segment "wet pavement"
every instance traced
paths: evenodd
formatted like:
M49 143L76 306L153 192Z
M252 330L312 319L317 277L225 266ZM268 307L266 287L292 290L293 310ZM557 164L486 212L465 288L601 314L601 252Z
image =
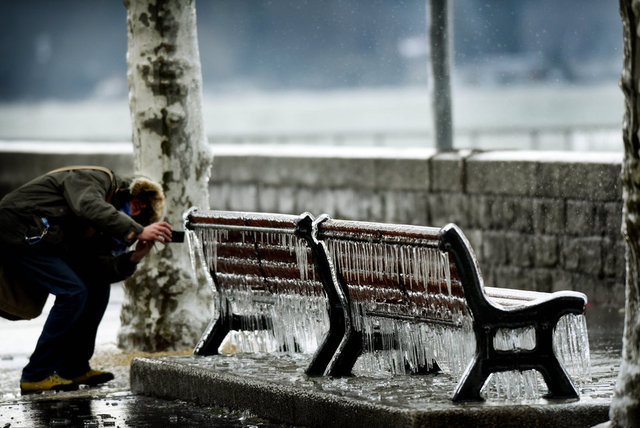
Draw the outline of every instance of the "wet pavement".
M87 427L241 427L273 427L280 426L245 413L232 412L225 409L197 405L178 400L163 400L133 394L129 387L129 369L131 358L142 355L163 355L159 354L127 353L117 349L116 344L120 307L123 300L122 286L114 285L109 306L99 330L96 345L96 352L91 363L94 368L112 371L116 376L113 381L98 387L84 387L77 391L65 392L51 392L22 396L19 389L19 381L22 368L26 363L39 335L52 301L48 301L44 314L34 320L13 322L0 319L0 423L0 428ZM176 354L187 354L192 350L185 350Z
M0 416L3 428L14 427L171 427L239 427L262 426L281 426L261 421L250 416L245 416L213 408L201 407L181 401L169 401L134 395L129 392L103 394L73 397L45 398L0 405Z

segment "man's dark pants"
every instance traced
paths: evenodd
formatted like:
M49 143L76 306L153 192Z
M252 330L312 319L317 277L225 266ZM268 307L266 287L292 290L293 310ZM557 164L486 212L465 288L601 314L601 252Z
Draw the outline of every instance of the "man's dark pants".
M9 255L9 264L22 277L44 288L55 296L55 303L51 309L38 342L28 364L23 370L22 381L39 381L56 372L64 378L69 379L82 375L90 369L89 361L94 351L97 330L107 306L110 292L110 284L101 282L83 280L62 258L50 255Z

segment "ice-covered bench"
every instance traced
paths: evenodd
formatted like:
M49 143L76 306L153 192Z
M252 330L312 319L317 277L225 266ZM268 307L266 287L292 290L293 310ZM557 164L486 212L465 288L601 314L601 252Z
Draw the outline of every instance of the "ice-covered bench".
M578 398L578 392L556 356L553 343L554 333L561 317L568 314L579 315L585 311L586 295L576 292L539 293L484 286L477 262L470 245L460 229L454 225L437 228L404 225L335 220L326 217L316 220L315 231L316 238L325 244L336 271L338 283L350 304L346 309L350 327L336 353L324 373L330 375L344 375L350 373L356 359L363 351L378 351L379 336L395 338L386 342L387 351L398 350L396 358L387 359L397 372L435 370L446 361L451 372L463 372L453 397L457 401L481 399L480 392L490 374L497 372L536 370L541 373L549 390L549 398ZM501 348L500 341L523 341L514 337L514 332L527 336L530 344L521 344L515 349ZM475 349L470 364L467 350L469 341L464 334L465 328L475 336ZM582 338L558 337L559 341L586 340L584 330ZM574 355L589 351L583 348L570 350Z
M196 355L214 354L230 330L272 330L282 350L314 352L306 374L338 376L349 375L359 357L386 354L383 361L393 373L424 373L443 369L461 378L452 398L457 401L481 399L480 392L490 374L499 372L536 370L542 374L551 398L575 398L578 393L555 353L576 366L588 364L588 343L585 329L566 332L575 321L566 318L584 313L587 297L577 292L540 293L484 286L473 251L460 229L453 224L442 228L337 220L324 215L316 219L306 213L299 216L276 214L191 210L186 216L188 229L194 231L213 281L218 299L219 316L212 322L195 350Z
M211 322L195 349L197 355L209 355L218 353L218 349L230 331L251 332L261 330L273 331L279 350L313 352L328 323L326 319L325 296L322 283L314 277L310 248L306 241L296 235L297 222L311 218L307 213L300 216L276 214L191 210L185 214L187 229L195 232L190 236L206 265L206 271L210 274L216 299L217 317Z

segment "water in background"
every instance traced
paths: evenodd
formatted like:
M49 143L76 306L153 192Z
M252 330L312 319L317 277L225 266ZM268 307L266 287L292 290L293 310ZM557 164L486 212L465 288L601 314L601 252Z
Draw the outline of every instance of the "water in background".
M279 143L349 145L433 146L431 135L432 122L430 94L425 88L386 90L272 93L207 96L203 108L206 128L210 143ZM615 83L589 86L540 86L458 88L453 91L455 146L488 149L521 149L599 151L622 151L621 133L624 97ZM127 99L106 101L94 100L66 102L52 100L34 103L0 104L0 140L70 141L130 141L131 128Z

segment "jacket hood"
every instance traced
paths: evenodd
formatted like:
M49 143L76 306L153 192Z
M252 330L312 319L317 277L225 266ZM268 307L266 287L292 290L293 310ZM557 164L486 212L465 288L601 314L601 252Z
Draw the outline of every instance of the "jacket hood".
M139 223L145 225L160 221L164 214L164 206L165 196L161 186L147 177L138 176L136 177L117 177L118 188L115 195L114 204L118 207L130 200L133 197L140 197L148 202L147 207L142 214L135 219Z
M157 222L163 217L164 211L164 205L165 197L161 186L157 183L145 177L134 177L129 186L129 192L132 197L140 197L147 200L149 212L148 215L149 216L148 220L149 224Z

